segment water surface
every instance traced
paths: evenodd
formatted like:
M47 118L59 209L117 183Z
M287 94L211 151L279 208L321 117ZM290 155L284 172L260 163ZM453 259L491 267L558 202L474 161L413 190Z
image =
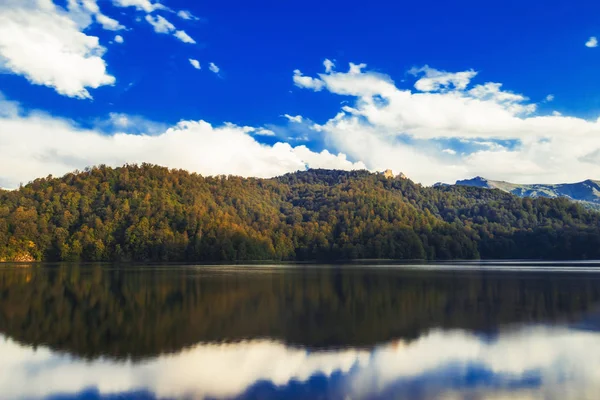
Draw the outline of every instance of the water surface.
M419 399L506 398L595 399L600 391L600 271L594 263L533 264L529 263L463 264L398 266L372 265L327 266L172 266L123 267L106 265L0 266L0 399L184 398L239 399L297 398L368 399L412 398Z

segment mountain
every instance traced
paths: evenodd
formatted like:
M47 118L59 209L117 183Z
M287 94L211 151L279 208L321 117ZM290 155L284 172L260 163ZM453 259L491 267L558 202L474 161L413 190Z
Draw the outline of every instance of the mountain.
M101 166L68 174L60 178L49 177L36 180L13 191L0 191L0 261L151 261L224 262L258 260L280 260L419 259L423 260L493 258L600 259L600 215L564 198L522 198L500 191L464 186L423 187L401 176L385 176L364 171L308 170L270 179L244 178L233 176L204 177L187 171L143 164L113 168Z
M544 197L549 198L564 197L572 200L586 203L593 208L600 208L600 181L588 180L576 183L556 184L517 184L501 181L489 180L478 176L472 179L456 181L455 185L460 186L467 186L490 189L498 189L515 195L521 197Z

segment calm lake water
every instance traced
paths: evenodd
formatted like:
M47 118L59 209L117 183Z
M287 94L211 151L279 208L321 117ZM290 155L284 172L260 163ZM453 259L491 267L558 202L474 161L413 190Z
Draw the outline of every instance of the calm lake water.
M489 264L394 266L162 266L132 267L67 265L30 267L0 266L0 399L163 399L206 399L502 399L506 398L577 399L599 399L600 387L600 267L592 263L552 264L505 263L500 265Z

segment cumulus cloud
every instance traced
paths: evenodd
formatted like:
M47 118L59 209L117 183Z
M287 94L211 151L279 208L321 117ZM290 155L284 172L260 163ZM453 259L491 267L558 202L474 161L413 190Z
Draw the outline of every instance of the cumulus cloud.
M0 118L13 118L19 115L21 108L19 103L15 101L8 100L0 91Z
M425 67L412 70L420 77L414 91L398 87L389 76L366 70L364 64L351 64L346 73L330 70L313 77L305 77L309 83L301 86L313 90L326 90L334 94L354 97L353 101L342 106L338 113L322 124L312 127L334 151L343 153L357 160L362 160L370 170L392 169L403 172L414 180L428 185L441 180L449 182L471 176L481 175L489 178L527 183L569 182L600 177L600 163L587 156L600 148L600 122L567 116L538 114L536 104L530 102L526 96L506 90L497 82L471 84L476 72L469 70L461 72L444 72ZM448 148L447 141L463 140L466 144L482 142L494 143L494 147L468 146L473 149L448 158L442 150ZM507 148L503 143L514 143ZM295 84L299 74L293 76Z
M325 59L323 64L324 64L326 74L327 73L333 72L332 71L335 66L335 65L331 60L327 59Z
M163 133L170 127L166 124L154 121L153 121L139 115L134 115L123 113L112 112L105 118L95 120L94 127L95 130L102 133L111 135L118 134L126 134L147 135L151 136L158 135Z
M555 98L556 97L552 94L548 94L545 99L546 102L550 102L554 100Z
M293 79L295 85L301 88L306 88L318 91L322 90L324 85L322 81L318 79L313 78L306 76L304 76L300 70L294 70L294 74ZM332 69L325 66L330 70Z
M598 41L596 37L595 36L591 36L585 44L586 47L590 48L594 48L598 46Z
M522 95L500 90L502 85L503 84L491 82L473 87L468 93L474 98L482 100L491 101L494 103L502 105L514 114L528 114L533 113L536 109L536 104L522 104L529 99Z
M195 59L191 59L190 57L189 61L192 66L196 69L200 70L201 68L199 61Z
M111 114L110 123L101 124L94 130L82 129L71 122L35 112L26 114L12 105L12 111L0 116L0 186L14 188L20 183L51 174L58 176L76 169L82 169L88 166L102 164L117 166L127 163L139 163L146 162L198 172L207 175L230 174L244 176L271 177L312 167L334 166L339 169L362 169L365 165L351 162L345 157L329 152L315 153L301 147L294 147L287 143L278 142L273 145L264 145L255 140L250 131L261 131L251 127L240 127L229 124L216 127L204 121L183 121L165 130L151 132L147 131L139 132L138 128L145 125L133 117L125 114Z
M470 82L478 73L472 70L454 73L437 70L426 65L426 66L419 68L413 68L408 72L413 75L418 76L423 75L415 83L414 87L419 91L426 92L438 91L444 89L454 88L458 90L464 90Z
M32 83L53 88L62 95L78 98L92 98L87 88L97 88L101 86L114 84L115 78L108 73L106 64L102 57L106 49L100 45L97 37L88 35L82 32L89 22L84 18L87 14L80 18L55 5L51 1L39 0L26 0L22 1L8 0L0 3L0 68L15 74L22 75ZM90 8L96 3L87 3Z
M120 44L124 43L124 40L122 36L120 35L116 35L114 39L115 42Z
M100 9L97 3L97 0L67 0L66 6L69 12L69 17L78 24L81 29L83 29L90 25L94 20L104 29L114 31L125 29L125 26L122 25L116 20L103 14ZM53 2L50 0L41 0L41 1L45 1L49 4ZM37 0L38 4L40 4L40 0Z
M105 15L99 13L95 15L96 22L97 21L104 29L109 30L116 31L120 30L125 29L125 26L121 25L118 21Z
M215 64L212 61L209 65L209 69L214 73L217 74L220 72L220 68Z
M255 130L252 132L256 135L263 136L275 136L275 132L269 129L264 128L260 128Z
M300 115L293 116L288 114L284 114L283 116L288 119L288 121L296 123L302 123L303 121L303 117Z
M167 10L168 8L158 2L154 2L154 3L149 0L113 0L113 4L118 7L135 7L137 10L147 12L145 13L150 13L157 10Z

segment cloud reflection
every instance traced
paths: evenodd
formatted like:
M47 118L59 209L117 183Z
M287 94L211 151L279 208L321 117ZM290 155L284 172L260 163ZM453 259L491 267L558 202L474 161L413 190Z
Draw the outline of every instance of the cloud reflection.
M310 351L267 340L261 340L224 344L201 344L177 354L162 356L142 363L101 359L87 361L56 353L46 348L31 349L8 339L0 339L0 392L3 398L45 398L59 394L76 397L91 390L99 397L127 393L148 393L159 398L213 398L296 397L321 395L330 398L385 398L400 394L413 398L500 398L506 395L528 398L586 398L600 391L600 335L595 332L545 327L537 327L501 333L494 337L473 334L463 331L433 331L413 341L399 341L382 345L372 349L341 349L333 351Z

